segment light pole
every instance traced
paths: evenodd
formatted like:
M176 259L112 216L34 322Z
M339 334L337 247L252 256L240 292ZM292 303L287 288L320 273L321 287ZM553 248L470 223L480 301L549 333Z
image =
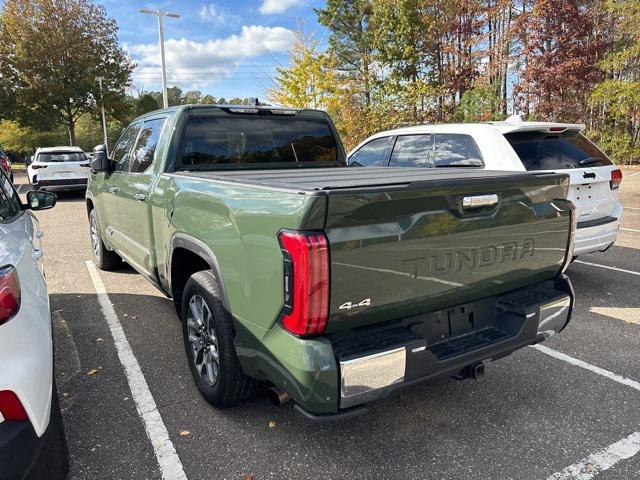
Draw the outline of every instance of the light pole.
M152 14L157 16L158 20L159 40L161 57L162 79L163 101L163 107L167 109L168 105L166 72L164 46L163 23L163 16L178 18L181 16L175 13L164 12L158 9L157 10L145 9L140 9L139 13Z
M107 157L109 154L107 128L103 96L102 87L102 83L103 77L96 77L99 84L100 95L101 107L102 120L103 128L104 144L106 149Z

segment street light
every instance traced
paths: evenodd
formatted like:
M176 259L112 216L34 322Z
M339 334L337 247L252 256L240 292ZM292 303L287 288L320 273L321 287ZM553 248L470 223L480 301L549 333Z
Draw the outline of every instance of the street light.
M96 77L99 84L100 95L101 107L102 121L103 127L104 143L107 155L109 150L108 147L108 141L107 128L105 112L103 95L102 86L103 77Z
M174 13L164 12L158 9L154 10L148 9L140 9L139 13L151 14L156 15L158 19L159 39L161 57L162 79L163 101L163 107L167 108L168 106L167 85L164 47L163 22L163 17L165 16L173 18L179 18L181 15Z

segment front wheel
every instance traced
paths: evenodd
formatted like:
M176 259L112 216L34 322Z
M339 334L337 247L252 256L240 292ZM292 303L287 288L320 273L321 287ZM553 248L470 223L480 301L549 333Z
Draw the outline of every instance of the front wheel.
M257 382L244 374L240 365L234 346L235 332L231 317L222 304L213 271L201 271L192 275L187 282L183 293L181 310L182 330L185 349L190 369L196 385L203 396L209 403L218 408L226 408L237 404L249 398L256 390Z
M102 239L96 212L94 208L90 213L89 217L92 254L95 265L102 270L111 270L117 267L121 264L121 259L116 252L107 249Z

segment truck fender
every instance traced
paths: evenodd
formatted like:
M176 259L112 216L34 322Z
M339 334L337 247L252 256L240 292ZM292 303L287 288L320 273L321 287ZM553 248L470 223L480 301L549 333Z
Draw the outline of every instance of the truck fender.
M221 300L225 309L230 312L230 307L227 292L225 288L217 258L210 248L203 241L184 233L178 232L173 235L170 244L170 250L171 254L169 259L167 277L169 281L169 290L171 293L171 276L173 256L176 249L181 248L189 251L197 255L205 260L214 274L217 286L221 296Z

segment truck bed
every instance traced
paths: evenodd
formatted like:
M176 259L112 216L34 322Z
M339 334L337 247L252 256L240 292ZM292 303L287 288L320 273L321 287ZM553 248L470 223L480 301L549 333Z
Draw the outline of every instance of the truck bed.
M480 180L484 182L521 182L525 179L563 177L552 173L539 173L491 171L467 168L439 168L435 169L370 167L366 168L350 167L340 167L338 168L315 168L244 170L235 169L231 170L201 171L178 172L175 174L205 180L213 180L309 194L329 195L333 192L342 194L362 190L378 191L387 189L420 188L424 185L435 186L463 185L467 182L476 183Z

